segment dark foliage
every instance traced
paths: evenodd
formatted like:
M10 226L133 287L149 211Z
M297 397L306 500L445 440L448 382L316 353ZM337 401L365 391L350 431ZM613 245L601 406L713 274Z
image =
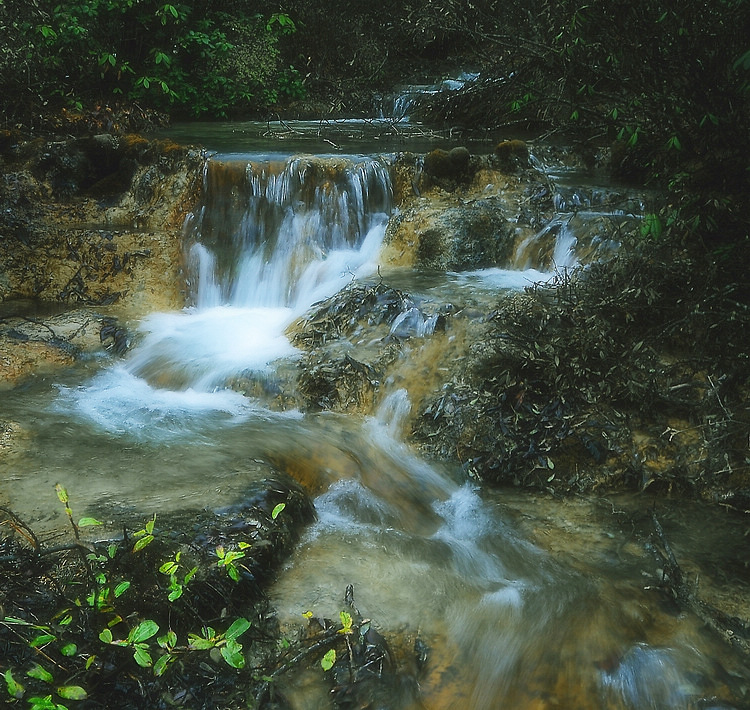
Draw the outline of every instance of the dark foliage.
M716 285L721 281L687 254L651 244L572 276L564 275L557 284L537 288L500 305L492 317L494 343L478 357L472 370L427 407L416 431L427 449L450 457L456 452L480 478L497 483L546 487L561 491L618 486L637 489L654 485L695 493L726 490L747 480L746 444L750 423L747 394L750 383L750 362L743 344L750 339L749 294L736 284ZM644 466L643 453L631 436L634 431L651 432L658 448L646 454L664 463ZM685 431L664 430L665 422L680 422Z

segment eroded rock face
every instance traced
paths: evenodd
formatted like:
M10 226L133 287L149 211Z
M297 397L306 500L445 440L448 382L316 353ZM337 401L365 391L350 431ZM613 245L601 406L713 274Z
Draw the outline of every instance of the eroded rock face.
M42 374L62 366L70 365L83 354L109 349L118 354L126 350L130 341L127 331L113 318L102 315L89 308L82 308L60 313L40 316L24 315L0 317L0 389L6 386L12 386L31 373Z
M200 152L165 141L148 141L138 136L103 136L63 141L41 141L7 148L0 164L4 174L0 191L0 301L27 298L53 302L98 305L117 303L138 316L155 309L183 306L181 230L184 217L197 198L204 159Z
M109 134L77 139L37 141L24 144L4 143L0 163L0 344L0 384L12 385L31 373L71 364L80 354L102 347L105 340L118 352L127 347L126 338L112 321L89 309L60 312L77 306L106 307L116 303L120 317L137 318L155 310L179 309L186 302L183 272L182 223L199 196L204 158L201 152L166 141L149 141L139 136L114 136Z
M396 266L416 266L430 269L460 271L496 266L507 266L513 262L518 245L535 234L541 226L549 220L553 209L552 192L544 175L531 168L522 169L514 163L511 169L494 156L469 156L468 151L456 148L450 151L433 151L424 157L407 154L400 156L394 167L394 193L400 208L389 223L383 260L386 264Z

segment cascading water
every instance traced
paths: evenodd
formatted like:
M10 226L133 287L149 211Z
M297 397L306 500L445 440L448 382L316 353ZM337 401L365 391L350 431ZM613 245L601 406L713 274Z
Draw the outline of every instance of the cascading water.
M205 392L223 386L227 378L248 371L263 373L276 359L292 356L294 352L283 331L314 302L333 294L351 279L373 271L392 203L387 167L375 159L295 158L284 161L209 161L206 167L203 204L188 222L189 277L194 305L181 314L158 315L146 321L147 336L128 365L133 374L149 379L166 383Z
M46 436L59 459L53 479L77 472L80 484L100 506L105 497L122 501L143 489L143 505L164 507L168 489L178 490L176 505L220 505L241 492L243 479L261 459L286 462L290 471L314 467L317 521L310 527L270 593L283 625L293 633L304 611L337 619L345 586L353 583L358 607L388 634L422 640L431 650L421 683L423 709L563 708L629 710L698 708L715 669L709 647L695 622L655 614L640 581L640 558L622 549L568 551L557 559L529 539L543 536L551 502L545 502L544 513L517 514L511 494L482 491L457 471L427 464L403 442L403 429L412 404L407 387L382 385L380 409L371 417L272 411L263 403L227 387L234 377L273 378L278 366L298 356L284 331L317 300L374 271L392 201L387 165L374 158L222 158L207 162L202 206L186 222L187 268L191 305L181 312L151 315L141 326L141 338L125 363L103 369L84 385L62 387ZM388 337L423 337L431 334L436 322L412 306L394 319ZM284 690L295 709L329 708L329 700L292 678ZM501 271L495 288L517 287L549 275L520 262L515 272ZM561 252L553 257L554 267L570 263L569 243L576 235L557 232ZM87 462L59 442L82 441L94 451ZM395 691L389 707L405 707Z

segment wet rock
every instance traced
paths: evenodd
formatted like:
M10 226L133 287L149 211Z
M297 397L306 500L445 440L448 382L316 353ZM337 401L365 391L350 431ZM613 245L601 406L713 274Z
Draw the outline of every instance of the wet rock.
M455 149L458 153L434 151L423 158L424 166L420 168L420 157L409 154L400 155L393 166L395 198L401 209L390 219L385 239L384 262L394 265L422 267L441 270L462 270L496 266L510 266L517 243L527 237L532 237L540 227L548 222L553 213L552 193L547 178L535 170L529 169L510 172L500 169L494 156L468 156L463 150ZM432 176L428 171L444 170L434 165L453 165L451 154L458 163L469 166L460 182Z
M414 305L408 294L388 286L381 282L375 285L351 284L330 298L316 305L307 315L291 327L291 334L294 344L300 347L311 348L344 337L349 337L359 328L365 325L372 327L384 324L390 325L397 316Z
M300 373L297 388L307 410L314 411L327 410L369 413L372 409L378 378L375 369L367 363L356 360L348 354L339 359L327 359L318 363L306 361Z
M182 270L181 224L198 196L203 159L202 153L164 141L147 141L139 137L100 135L89 138L28 143L1 163L4 173L0 191L0 233L13 238L0 240L0 300L27 298L101 305L116 302L132 307L134 316L154 310L182 307L185 297Z
M386 239L392 249L411 252L411 260L414 265L441 270L464 270L486 267L506 262L511 256L513 245L513 235L503 208L499 202L489 199L479 200L467 205L438 207L433 203L425 202L406 209L392 219L388 227Z
M23 315L0 317L0 386L12 386L27 377L48 372L62 366L70 365L82 356L109 348L119 355L126 350L129 340L128 332L112 318L84 308L57 314L43 316Z

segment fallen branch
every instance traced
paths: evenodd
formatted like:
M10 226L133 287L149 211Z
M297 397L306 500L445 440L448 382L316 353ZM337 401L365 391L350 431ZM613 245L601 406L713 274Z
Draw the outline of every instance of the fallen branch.
M655 532L646 544L646 548L655 556L662 570L661 583L658 588L669 595L672 600L682 609L686 609L692 612L708 627L732 645L738 648L746 655L750 655L750 623L737 617L732 617L696 597L697 584L694 588L687 583L655 512L651 514Z

